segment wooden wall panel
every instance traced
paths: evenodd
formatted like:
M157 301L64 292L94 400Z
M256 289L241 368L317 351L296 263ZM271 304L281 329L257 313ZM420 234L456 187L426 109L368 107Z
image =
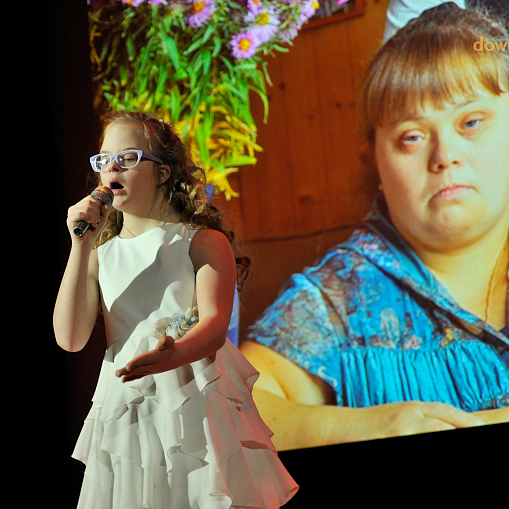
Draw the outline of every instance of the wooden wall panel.
M235 218L239 219L248 251L253 259L254 273L241 298L240 340L244 338L247 328L275 298L280 287L292 273L300 271L350 234L354 225L362 219L369 209L377 188L377 180L361 163L361 139L358 129L357 107L359 90L366 64L381 43L388 0L366 0L366 15L300 33L289 52L269 59L269 73L274 84L269 90L270 109L268 123L263 125L263 112L260 100L253 96L253 114L259 130L258 141L264 150L255 166L242 168L232 179L233 187L241 193L240 198L234 198L229 202L219 199L218 204L230 210Z
M294 177L290 160L291 141L288 136L288 132L292 130L288 125L287 106L285 99L285 81L283 75L283 68L279 60L270 58L269 69L273 86L268 89L269 109L269 121L268 125L263 125L263 105L257 96L252 99L254 115L260 132L258 140L265 152L257 155L258 162L256 166L242 169L239 178L242 193L240 198L246 238L251 239L262 238L291 230L295 214L293 198L293 189ZM272 118L279 119L275 125L270 124Z
M276 233L278 237L290 236L299 233L313 231L314 225L322 223L325 215L326 202L321 199L326 186L326 176L323 171L324 163L324 154L322 144L322 126L320 114L319 83L317 77L315 61L315 48L312 31L297 37L294 47L280 61L283 73L285 110L287 115L288 137L290 144L288 155L288 163L291 169L293 181L293 192L292 199L295 212L291 229L286 231L275 231L271 229L268 237L274 238ZM246 215L246 221L250 220Z
M338 25L329 25L313 32L315 40L315 64L318 81L322 85L317 92L320 102L320 115L322 130L322 148L324 155L324 166L322 170L327 182L326 195L322 198L326 205L324 226L332 227L351 222L354 218L352 202L359 188L359 176L363 173L358 155L359 139L352 68L350 64L352 50L346 28L338 29Z

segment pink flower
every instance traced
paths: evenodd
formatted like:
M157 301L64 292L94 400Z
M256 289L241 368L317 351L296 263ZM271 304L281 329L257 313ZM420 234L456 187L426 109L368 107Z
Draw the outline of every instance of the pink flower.
M244 18L247 23L253 23L249 30L259 39L261 44L265 43L272 39L277 32L277 28L280 23L272 8L262 10L257 14L253 12L249 12Z
M191 4L191 8L190 12L187 17L187 22L191 28L200 27L204 25L210 18L215 10L214 0L188 0L187 3Z
M290 40L290 41L294 39L297 35L300 27L297 23L291 23L288 27L280 32L280 34L283 39Z
M247 2L247 6L250 12L254 13L255 14L259 14L261 10L262 6L262 1L260 0L248 0Z
M316 10L319 6L319 3L315 0L303 0L302 7L300 16L299 20L301 24L307 22L310 18L314 16Z
M122 3L137 7L138 6L144 2L144 0L122 0Z
M260 44L259 40L253 32L252 30L248 30L235 35L231 39L229 44L231 45L232 49L232 53L235 58L239 60L247 59L253 56L256 52Z
M337 0L337 4L340 5L347 3L350 0Z

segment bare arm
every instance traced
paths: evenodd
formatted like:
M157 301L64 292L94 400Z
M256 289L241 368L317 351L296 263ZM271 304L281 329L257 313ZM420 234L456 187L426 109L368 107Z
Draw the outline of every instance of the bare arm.
M241 345L241 351L261 374L253 392L255 401L262 417L274 433L273 442L278 450L285 450L326 445L444 430L480 425L484 424L478 417L443 403L429 403L414 401L381 405L364 408L336 407L333 402L333 391L327 384L306 372L292 362L268 348L255 342L247 341Z
M162 336L156 349L135 358L122 369L117 371L117 375L124 381L131 381L147 375L162 372L188 364L212 355L224 345L231 315L236 279L236 264L229 242L223 234L214 230L199 230L193 239L189 253L196 272L196 282L197 300L200 322L181 339L176 342L169 336Z
M99 305L98 266L97 250L91 248L97 235L104 225L107 217L107 206L101 206L99 201L92 197L88 196L70 209L67 221L72 240L72 247L68 262L64 273L54 309L53 322L57 343L65 350L73 352L81 350L86 344L96 321ZM83 220L95 225L81 238L75 236L71 231L78 220Z

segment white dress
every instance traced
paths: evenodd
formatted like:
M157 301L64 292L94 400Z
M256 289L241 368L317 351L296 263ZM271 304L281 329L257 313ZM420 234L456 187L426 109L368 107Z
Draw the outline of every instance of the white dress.
M196 231L181 224L172 224L152 229L133 239L114 238L98 248L99 276L108 345L91 408L72 456L87 464L78 509L174 509L279 508L294 495L298 487L280 461L270 439L272 434L259 415L250 394L259 374L228 339L213 361L207 358L179 368L123 384L114 373L135 357L155 348L160 333L154 333L154 325L158 320L182 313L195 305L195 273L189 254L189 246Z

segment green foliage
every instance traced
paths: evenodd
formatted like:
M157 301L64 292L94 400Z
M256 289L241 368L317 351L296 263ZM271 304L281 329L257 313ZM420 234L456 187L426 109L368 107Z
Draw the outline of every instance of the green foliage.
M240 166L256 163L255 152L263 150L256 143L257 130L251 114L250 93L256 94L263 102L266 122L269 108L266 86L270 82L266 63L260 54L286 50L275 42L261 47L261 51L245 60L236 60L232 55L229 40L245 26L245 9L231 0L216 0L214 15L203 26L191 28L185 20L190 8L185 4L170 1L167 6L143 3L135 7L115 0L107 0L90 12L90 42L95 92L95 107L99 114L109 111L139 111L152 112L158 117L170 122L189 145L197 162L206 170L208 181L229 198L236 195L228 181L228 176ZM282 8L297 15L295 7L282 4Z

